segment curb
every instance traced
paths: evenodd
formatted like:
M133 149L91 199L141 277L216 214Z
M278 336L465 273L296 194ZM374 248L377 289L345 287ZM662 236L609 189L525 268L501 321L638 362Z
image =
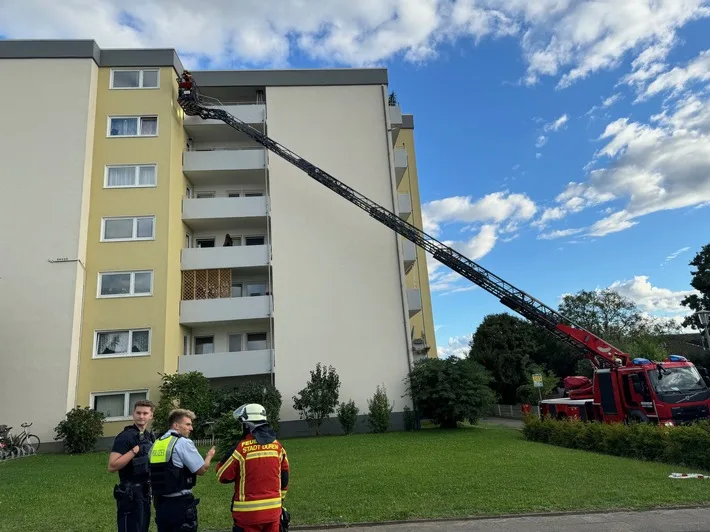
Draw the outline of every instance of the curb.
M461 521L482 521L498 519L507 519L566 516L603 514L640 513L656 511L671 510L710 509L709 505L662 506L643 509L623 509L605 510L544 512L530 513L450 517L442 518L422 518L406 520L377 521L318 525L310 525L290 526L289 530L327 530L360 527L374 528L384 526L426 523L441 523Z
M466 521L480 521L504 519L513 519L587 515L633 513L644 513L658 511L669 511L703 509L710 509L710 504L704 505L687 505L659 506L640 509L629 509L619 508L608 510L566 511L508 514L486 515L431 518L420 518L405 520L375 521L313 525L298 525L290 526L288 530L329 530L353 528L357 527L370 528L399 525L455 522ZM212 530L211 532L231 532L231 530Z

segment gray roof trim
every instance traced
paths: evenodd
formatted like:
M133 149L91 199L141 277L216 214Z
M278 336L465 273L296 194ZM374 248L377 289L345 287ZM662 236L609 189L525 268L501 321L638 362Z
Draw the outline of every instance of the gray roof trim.
M211 87L258 86L322 86L345 85L388 85L387 69L373 69L304 69L282 70L247 70L225 71L193 71L192 73L198 86Z
M172 67L180 74L184 67L174 49L115 49L101 50L94 40L0 40L0 59L93 59L96 64L101 67Z
M99 67L172 67L181 74L184 68L175 49L111 49L101 50L94 40L0 40L0 59L43 59L78 58L93 59ZM276 70L193 71L197 84L207 87L261 86L315 86L338 85L388 85L388 69L376 68L366 69L310 69Z
M402 126L400 126L404 129L414 129L414 118L413 114L403 114L402 117Z

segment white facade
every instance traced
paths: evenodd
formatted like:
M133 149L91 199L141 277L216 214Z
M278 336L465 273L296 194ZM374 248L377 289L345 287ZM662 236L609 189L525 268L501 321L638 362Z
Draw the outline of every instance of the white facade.
M409 330L401 246L397 234L277 155L269 153L270 203L274 306L275 384L282 396L281 421L299 420L291 397L305 386L316 363L335 366L341 380L340 401L353 399L363 415L368 410L367 400L375 393L377 384L384 385L397 413L411 401L405 395L404 379L409 369ZM345 86L266 87L268 136L391 211L396 212L394 158L388 132L389 111L385 86L380 85Z
M75 404L82 303L84 292L84 269L98 69L93 59L65 59L61 61L37 59L0 59L0 97L3 102L3 141L0 145L0 173L3 185L0 208L4 229L0 236L0 345L13 350L0 356L0 423L13 426L12 432L21 432L21 422L33 422L31 430L45 442L53 441L55 426Z

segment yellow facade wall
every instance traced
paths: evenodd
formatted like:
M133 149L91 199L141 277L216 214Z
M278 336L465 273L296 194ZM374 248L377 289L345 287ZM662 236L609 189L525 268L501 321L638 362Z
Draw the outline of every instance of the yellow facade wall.
M406 275L406 288L419 288L421 293L422 311L410 318L410 323L414 330L414 338L425 338L427 344L430 348L427 354L428 357L437 358L437 352L433 315L433 311L426 258L426 252L420 247L416 245L417 257L416 263ZM403 148L407 150L408 165L398 189L398 193L410 193L412 212L408 221L419 229L423 229L422 211L419 190L414 137L414 130L410 128L400 128L395 143L395 148Z
M87 280L77 397L77 405L91 405L91 393L149 389L149 399L157 403L161 372L177 370L177 357L182 351L182 337L179 324L180 274L180 250L183 244L184 232L181 217L181 201L184 193L181 158L184 144L181 111L175 103L176 75L172 68L161 68L159 89L110 90L110 67L99 70L87 252ZM96 330L151 328L151 356L93 359ZM99 271L153 270L153 296L97 299ZM129 242L100 242L102 217L155 215L155 239L151 241ZM104 189L105 166L112 164L134 164L157 163L157 187L148 188ZM110 115L158 115L158 136L142 138L107 138L108 120ZM122 420L104 424L104 436L116 435L127 422Z

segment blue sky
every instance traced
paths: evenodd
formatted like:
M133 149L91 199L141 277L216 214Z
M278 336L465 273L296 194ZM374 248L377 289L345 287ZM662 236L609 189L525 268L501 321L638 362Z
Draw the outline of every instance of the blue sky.
M415 114L417 161L427 230L510 282L556 308L562 293L613 286L649 313L679 317L685 312L678 302L691 290L689 260L710 238L710 45L710 0L438 0L290 1L214 3L195 11L194 1L77 0L70 5L27 0L0 5L0 35L9 38L89 38L104 48L175 47L189 68L276 68L385 66L389 69L390 89L396 92L404 112ZM431 281L439 354L460 354L485 314L506 310L494 297L432 262Z

